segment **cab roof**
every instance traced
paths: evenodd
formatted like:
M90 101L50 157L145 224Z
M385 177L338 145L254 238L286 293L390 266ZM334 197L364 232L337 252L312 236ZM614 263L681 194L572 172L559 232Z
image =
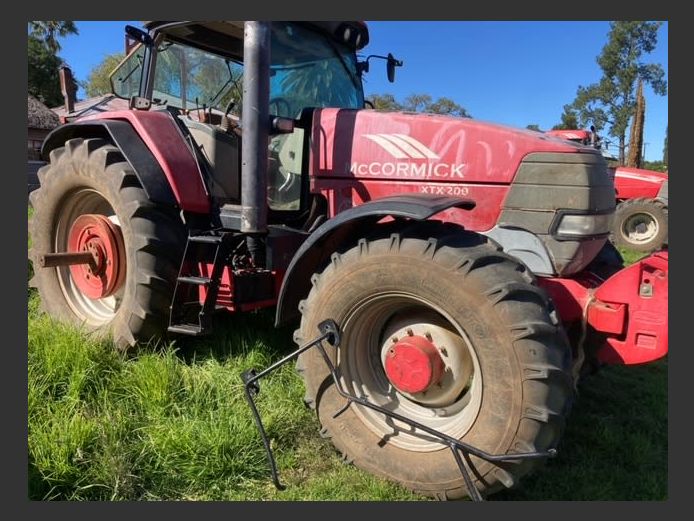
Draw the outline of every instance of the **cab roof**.
M182 41L191 41L200 46L212 50L217 49L233 53L241 51L243 46L244 21L146 21L143 26L151 33L164 33L170 38ZM320 21L316 22L294 22L328 34L337 42L342 43L355 50L359 50L367 45L369 39L367 26L364 22L356 21Z

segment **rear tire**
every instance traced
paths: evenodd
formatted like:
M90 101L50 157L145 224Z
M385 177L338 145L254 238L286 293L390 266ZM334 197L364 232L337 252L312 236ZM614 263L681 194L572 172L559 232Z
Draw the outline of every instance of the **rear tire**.
M111 333L116 346L122 350L130 349L137 343L161 336L167 326L172 295L185 244L185 228L173 209L164 209L149 200L131 167L118 148L101 139L77 139L66 141L65 146L52 150L49 163L38 172L41 187L29 195L35 211L29 227L32 240L30 258L34 263L35 276L30 283L39 290L43 309L56 318L81 325L99 334ZM113 295L103 298L89 297L79 288L69 267L40 268L36 262L39 254L68 251L68 236L70 228L81 215L105 216L114 224L122 237L118 261L124 264L125 273Z
M526 268L479 236L453 231L454 227L426 224L405 233L363 239L342 254L334 254L330 265L312 278L313 286L307 299L300 304L302 322L295 339L299 344L317 336L318 323L332 317L342 329L339 369L347 389L479 448L495 454L546 450L557 446L573 394L570 376L570 349L547 298ZM353 405L336 418L332 416L346 404L334 385L320 353L313 349L302 354L296 365L305 380L308 403L315 407L324 432L348 460L365 470L402 484L413 491L441 499L454 499L467 496L466 486L449 448L433 440L397 429L379 413ZM431 387L429 397L406 395L391 385L381 363L383 350L396 328L444 331L442 356L453 376L438 389ZM493 464L471 456L475 485L484 495L515 484L517 480L537 466L541 460ZM456 363L471 369L456 372ZM463 372L466 382L454 380Z
M620 202L617 206L613 225L612 238L615 245L640 252L650 252L661 249L668 240L668 209L664 202L658 199L637 198Z

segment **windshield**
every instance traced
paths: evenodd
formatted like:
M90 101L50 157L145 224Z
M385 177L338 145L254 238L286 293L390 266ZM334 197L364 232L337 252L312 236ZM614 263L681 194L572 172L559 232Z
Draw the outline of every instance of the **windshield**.
M153 85L152 102L156 104L172 106L182 109L209 108L224 112L230 101L240 102L242 91L242 65L232 60L191 47L165 40L158 48ZM111 77L113 93L127 99L137 94L141 79L142 63L144 50L141 46L120 64Z
M296 117L307 107L363 108L364 102L361 80L357 72L355 52L326 35L295 23L273 22L271 35L270 98L270 113L275 116ZM205 107L224 112L231 101L235 102L235 113L239 112L242 105L243 67L239 61L176 42L165 40L158 45L153 81L152 102L158 105L167 105L187 110ZM114 94L127 99L137 94L141 78L144 49L140 46L112 73L112 85Z
M201 107L213 108L223 111L230 101L237 101L241 98L242 74L241 64L201 50L176 43L165 41L158 49L152 97L154 103L189 109Z
M356 54L325 35L293 23L273 22L272 28L270 92L270 113L278 116L295 117L306 107L364 108L362 84L356 71Z

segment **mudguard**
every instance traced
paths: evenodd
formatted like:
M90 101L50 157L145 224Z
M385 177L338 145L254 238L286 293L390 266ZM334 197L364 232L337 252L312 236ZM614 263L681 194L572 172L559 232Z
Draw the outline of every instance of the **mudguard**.
M50 133L44 141L41 154L44 159L48 160L50 151L61 146L69 139L80 137L84 138L101 137L108 139L117 145L133 168L148 197L154 202L191 212L206 214L210 211L209 197L196 161L181 132L176 125L171 114L163 111L146 112L142 111L115 111L85 117L77 121L60 126Z
M310 290L310 278L340 245L364 230L370 228L385 216L405 218L416 220L425 220L449 208L473 209L476 203L472 200L423 194L413 194L388 197L369 202L346 210L319 226L306 240L295 254L287 269L278 298L276 317L276 327L299 317L298 307L299 301L307 296Z

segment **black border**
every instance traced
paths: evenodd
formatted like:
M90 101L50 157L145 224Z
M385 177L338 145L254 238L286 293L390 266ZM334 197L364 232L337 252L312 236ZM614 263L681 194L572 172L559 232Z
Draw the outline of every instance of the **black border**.
M4 191L5 236L12 247L17 240L19 255L3 255L5 281L10 291L4 291L4 325L10 337L5 343L4 410L9 413L2 433L6 437L3 494L7 519L40 516L76 519L139 517L164 515L182 519L202 513L216 517L233 515L268 516L351 516L364 512L375 516L418 517L422 515L464 516L473 514L492 515L507 518L551 516L585 519L586 514L618 515L623 512L636 518L667 514L684 506L690 486L686 467L689 451L687 423L691 409L688 386L682 383L682 374L691 372L691 343L681 330L675 332L672 355L674 363L669 363L669 500L661 502L588 502L584 504L557 502L517 502L510 506L500 502L479 506L468 503L279 503L85 503L31 502L27 501L26 352L26 264L24 250L27 242L24 190L24 133L9 129L3 133L5 151L9 149L13 164L5 167L5 178L10 184ZM566 3L547 1L502 3L431 0L424 3L376 2L363 1L307 3L240 3L206 2L182 3L121 0L117 2L46 2L42 7L38 1L12 5L12 16L21 9L31 10L19 22L9 21L4 24L4 65L7 76L3 82L4 108L13 114L5 120L24 129L25 117L23 98L26 87L26 21L33 19L105 20L166 17L170 19L233 17L237 19L325 19L350 18L380 20L590 20L635 19L669 20L669 48L680 68L669 65L669 84L682 92L690 85L679 71L688 69L690 42L685 32L672 31L672 18L679 18L673 5L669 10L666 2L621 5ZM675 207L674 228L679 229L677 214L684 219L686 184L691 182L694 175L675 151ZM682 94L673 122L675 141L684 151L687 134L682 121L691 121L691 104ZM677 279L681 284L672 286L671 323L676 331L680 322L677 318L687 307L683 273ZM13 232L11 222L22 222L19 233ZM685 247L680 254L686 260ZM18 297L20 304L12 303Z

